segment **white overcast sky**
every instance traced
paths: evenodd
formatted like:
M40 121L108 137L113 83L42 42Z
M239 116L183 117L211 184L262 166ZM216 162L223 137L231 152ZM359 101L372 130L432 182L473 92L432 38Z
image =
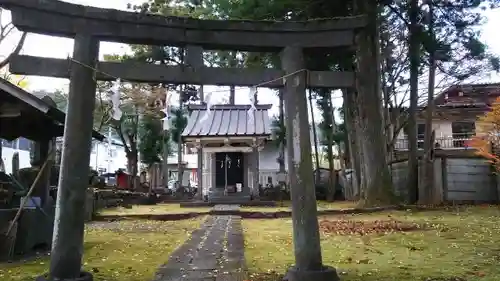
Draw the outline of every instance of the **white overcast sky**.
M72 55L73 45L73 39L62 38L33 34L29 34L21 54L55 58L66 58ZM500 37L497 37L498 28L500 25L500 8L492 11L487 12L486 16L488 20L482 31L483 37L490 49L490 51L500 55ZM28 78L30 91L39 90L49 90L47 91L60 90L67 91L69 81L65 79L32 76ZM128 3L137 4L144 2L144 0L64 0L67 2L104 8L109 8L125 10ZM122 54L130 50L126 45L114 43L102 42L100 46L100 53L101 59L104 54ZM278 100L271 90L259 89L259 103L264 104L274 104L272 113L277 113L277 104ZM4 56L12 51L14 44L18 39L20 34L18 33L13 35L0 45L0 55ZM220 101L229 94L219 91L225 88L206 87L205 92L218 91L211 95L215 101ZM236 91L236 103L249 103L248 93L248 89L243 88ZM337 93L334 102L336 107L341 106L342 100ZM500 82L500 75L494 74L489 78L493 82ZM10 20L6 12L2 17L2 21Z

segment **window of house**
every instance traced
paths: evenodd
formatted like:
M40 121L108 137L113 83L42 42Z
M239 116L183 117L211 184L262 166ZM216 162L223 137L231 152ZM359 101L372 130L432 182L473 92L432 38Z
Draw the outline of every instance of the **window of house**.
M423 141L425 134L425 124L418 124L417 127L417 137L420 141L421 138Z
M475 135L475 122L452 122L452 126L453 144L454 147L464 147L467 142L468 139Z
M425 133L425 124L417 124L417 146L419 149L423 149L424 145Z
M472 137L475 133L475 122L452 122L452 133L455 139L456 138L468 138Z
M109 149L108 152L108 156L111 157L115 157L117 156L117 152L116 149Z

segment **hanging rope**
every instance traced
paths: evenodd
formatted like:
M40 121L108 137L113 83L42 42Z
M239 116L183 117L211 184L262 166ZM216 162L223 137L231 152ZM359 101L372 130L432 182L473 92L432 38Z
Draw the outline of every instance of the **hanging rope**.
M112 118L116 120L120 120L123 114L120 108L120 101L121 93L120 89L122 81L123 82L135 83L132 81L128 81L110 74L102 71L96 68L69 57L67 59L71 62L78 64L94 71L94 80L96 73L100 73L115 80L111 89L111 98L113 114ZM255 97L258 93L258 88L265 86L277 81L283 80L284 84L287 78L305 71L309 81L309 71L306 69L301 69L277 78L262 82L250 87L249 95L250 107L247 112L248 116L248 121L253 125L257 109L255 106ZM213 93L224 92L228 92L231 90L216 90L206 93L205 101L207 105L207 109L200 122L206 121L211 114L212 102L211 98ZM169 104L172 95L167 93L166 94L165 108L161 110L167 115L163 119L163 129L168 131L169 125Z
M89 65L83 63L70 57L66 58L71 62L78 64L92 70L96 73L99 73L114 79L115 80L119 80L122 82L135 83L137 82L126 80L124 79L110 74L102 71L96 68ZM304 68L288 74L281 76L277 78L262 82L252 86L249 88L253 88L257 89L257 88L265 86L277 81L283 80L289 77L302 72L308 72L310 71ZM228 92L231 90L215 90L210 92L207 94L213 93Z

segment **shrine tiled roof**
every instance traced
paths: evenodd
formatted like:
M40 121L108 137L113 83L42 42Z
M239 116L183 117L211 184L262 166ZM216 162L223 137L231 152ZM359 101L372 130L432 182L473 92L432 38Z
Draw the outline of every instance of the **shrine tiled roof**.
M206 105L189 105L190 114L187 125L182 134L183 138L193 137L196 138L206 137L243 136L271 136L271 121L267 112L273 105L256 105L256 109L253 113L254 117L249 114L250 105L213 105L208 115Z

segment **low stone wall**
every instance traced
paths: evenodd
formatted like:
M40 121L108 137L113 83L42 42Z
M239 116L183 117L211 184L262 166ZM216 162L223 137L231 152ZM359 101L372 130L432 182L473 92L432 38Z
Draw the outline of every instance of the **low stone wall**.
M98 200L95 200L95 198L93 190L89 189L86 193L85 208L85 221L87 222L92 220L95 212L99 209L95 208L98 206Z
M256 206L269 207L273 207L277 206L277 202L275 201L266 201L254 200L250 201L244 200L233 200L235 201L215 202L194 201L188 202L182 202L180 203L180 207L212 207L219 204L236 204L242 206Z
M212 211L200 212L195 212L175 214L139 214L117 215L100 215L95 217L95 220L102 221L134 219L139 219L163 221L171 221L187 219L207 215L226 215L239 216L246 219L274 219L291 217L292 213L288 211L266 212L252 211L230 210L210 210ZM318 211L318 216L327 215L340 215L353 214L372 213L393 210L424 210L429 209L428 207L424 208L416 206L398 206L377 207L369 208L354 208L342 209L322 210Z
M91 221L98 211L104 208L108 207L117 206L121 204L121 200L107 196L103 196L99 191L95 192L92 188L87 190L86 194L85 207L85 222Z
M85 215L86 221L91 221L94 216L98 213L98 211L104 208L114 207L126 205L150 205L155 204L162 198L150 197L145 193L131 192L127 192L112 190L96 190L92 188L89 188L86 193L85 211Z

